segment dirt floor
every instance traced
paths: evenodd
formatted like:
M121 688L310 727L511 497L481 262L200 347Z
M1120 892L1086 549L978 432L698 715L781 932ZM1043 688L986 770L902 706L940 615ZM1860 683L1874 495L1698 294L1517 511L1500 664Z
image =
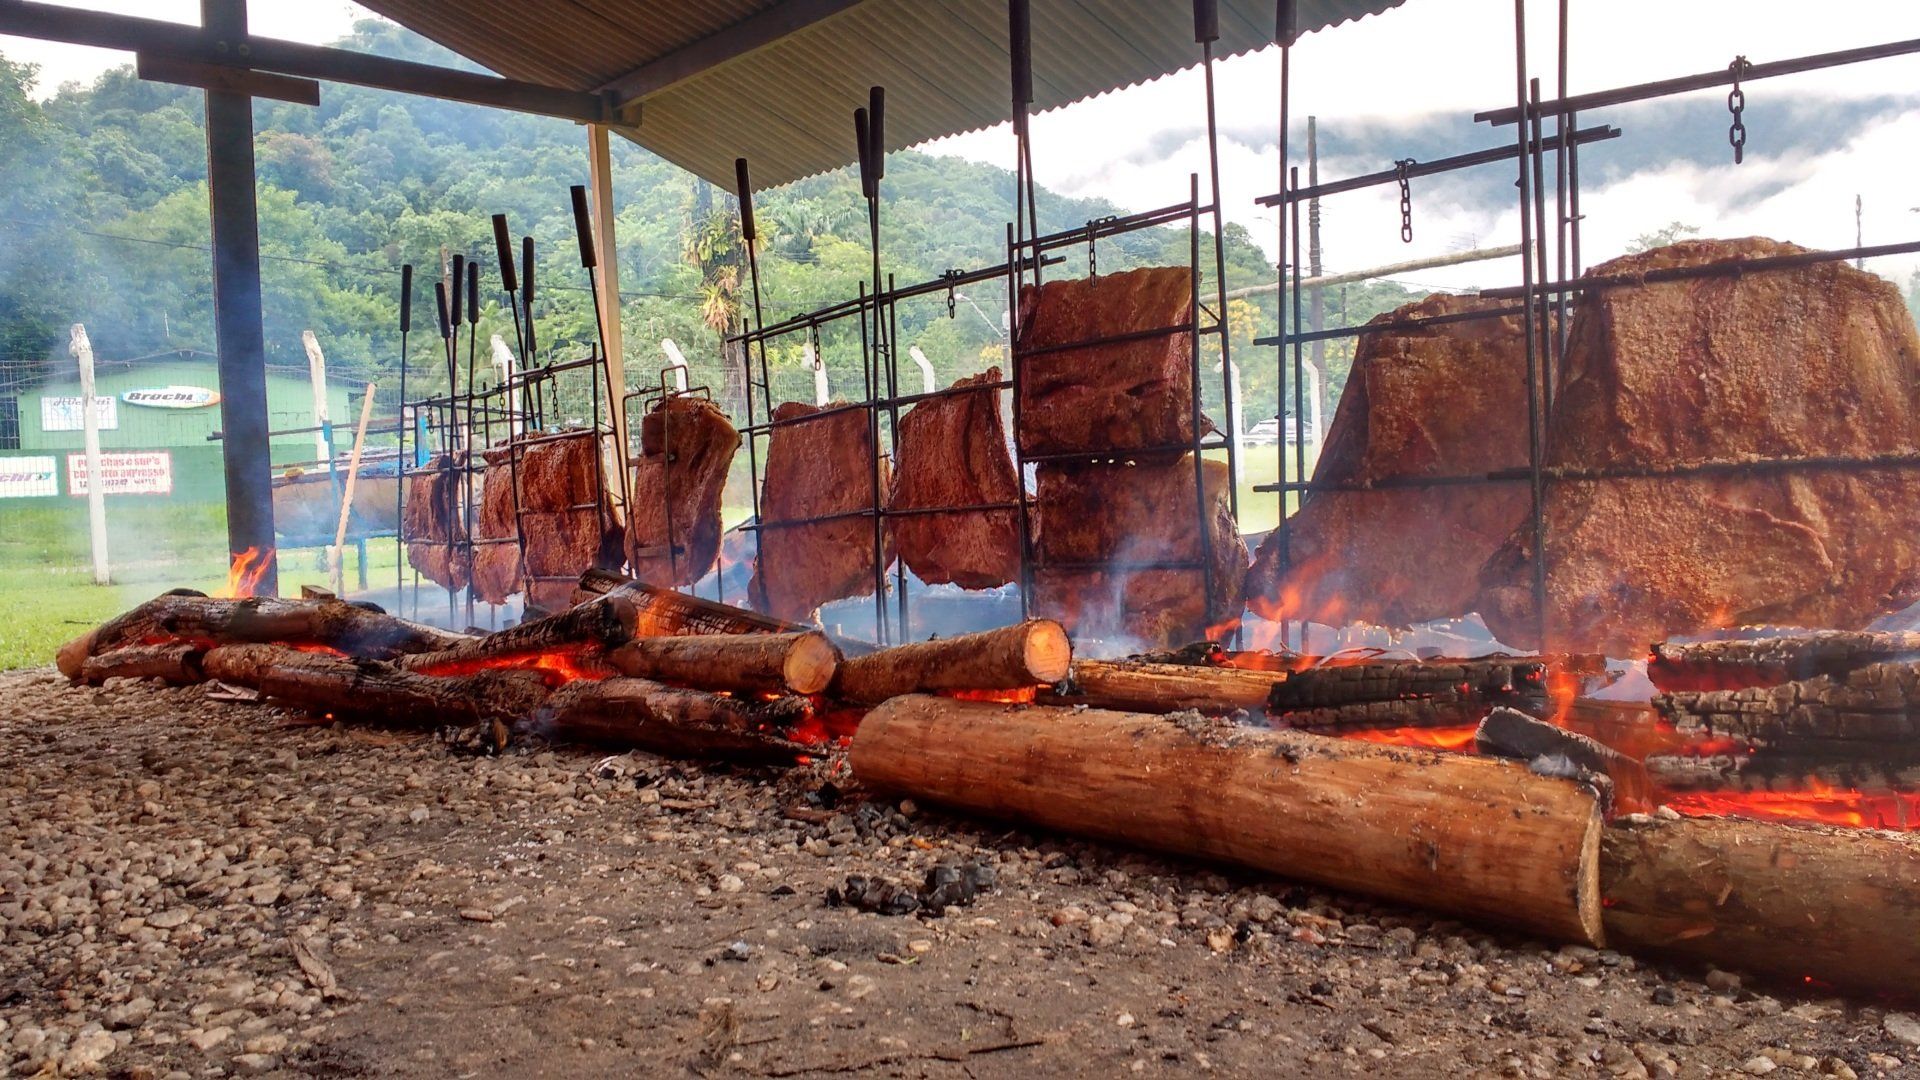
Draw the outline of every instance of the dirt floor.
M524 746L498 758L471 756L431 735L322 724L275 708L210 702L203 687L169 690L117 681L102 689L71 689L49 668L0 675L0 1075L100 1073L128 1076L811 1076L1256 1075L1531 1076L1906 1075L1920 1052L1920 1020L1870 1003L1774 996L1725 973L1676 972L1633 958L1506 937L1346 897L858 798L835 758L786 772L709 769L643 756ZM910 887L942 863L995 877L977 900L939 915L863 913L825 900L851 873Z

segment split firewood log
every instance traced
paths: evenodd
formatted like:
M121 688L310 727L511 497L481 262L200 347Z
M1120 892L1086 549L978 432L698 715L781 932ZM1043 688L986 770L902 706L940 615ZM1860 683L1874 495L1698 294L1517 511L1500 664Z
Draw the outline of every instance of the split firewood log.
M857 779L873 787L1016 823L1183 855L1224 860L1314 883L1438 910L1492 925L1586 943L1602 941L1597 862L1602 815L1594 794L1587 786L1539 775L1510 762L1243 726L1196 716L1162 716L1089 709L1005 705L917 695L892 699L867 714L853 740L850 761Z
M56 657L58 669L70 679L80 680L86 659L120 647L178 642L206 646L257 643L321 645L353 657L375 659L450 648L470 639L461 635L401 619L375 609L334 599L298 600L269 597L215 598L180 589L158 597L104 623L62 646Z

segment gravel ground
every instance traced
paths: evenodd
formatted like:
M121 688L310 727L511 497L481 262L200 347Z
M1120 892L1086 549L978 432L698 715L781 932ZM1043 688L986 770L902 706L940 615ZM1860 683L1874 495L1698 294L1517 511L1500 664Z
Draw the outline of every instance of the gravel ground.
M129 1077L663 1075L774 1077L859 1074L933 1077L1140 1074L1486 1076L1908 1075L1920 1053L1920 1020L1873 1004L1757 993L1726 972L1676 972L1627 956L1505 937L1348 897L860 799L836 758L786 772L705 769L646 756L522 746L497 759L466 755L429 735L322 724L280 709L210 702L201 687L170 690L116 681L101 689L70 689L49 668L0 674L0 802L0 1075L104 1073ZM850 874L912 887L937 865L991 869L995 883L968 906L890 916L826 903Z

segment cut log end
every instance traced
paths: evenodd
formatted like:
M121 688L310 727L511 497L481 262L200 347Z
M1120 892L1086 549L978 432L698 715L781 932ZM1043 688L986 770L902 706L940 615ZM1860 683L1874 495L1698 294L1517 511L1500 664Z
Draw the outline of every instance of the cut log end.
M787 653L783 666L783 678L788 690L798 695L814 695L825 691L833 679L841 659L839 650L824 633L813 631L799 635Z
M1035 620L1022 624L1021 628L1025 631L1024 654L1026 668L1038 683L1049 684L1058 683L1067 677L1071 670L1072 650L1070 639L1061 625L1053 620Z

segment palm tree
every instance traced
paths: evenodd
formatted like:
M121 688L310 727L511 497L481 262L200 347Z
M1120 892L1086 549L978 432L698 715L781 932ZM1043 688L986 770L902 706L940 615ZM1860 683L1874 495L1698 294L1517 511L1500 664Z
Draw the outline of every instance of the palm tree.
M724 344L740 323L740 295L745 255L736 208L727 204L716 205L712 184L696 178L683 241L683 258L700 272L699 292L701 320ZM723 346L723 386L720 394L722 407L738 416L742 413L746 374L745 353L735 345L727 344Z

